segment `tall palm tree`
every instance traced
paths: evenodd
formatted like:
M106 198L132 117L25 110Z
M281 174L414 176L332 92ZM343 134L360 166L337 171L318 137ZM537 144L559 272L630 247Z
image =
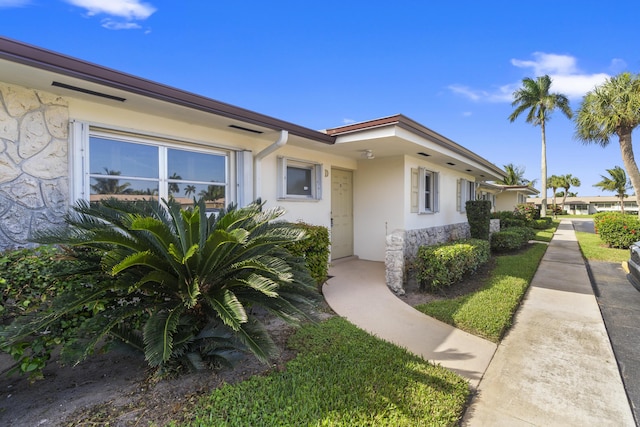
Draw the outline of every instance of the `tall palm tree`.
M573 114L569 104L568 98L562 94L549 92L552 81L548 74L534 79L528 78L523 79L521 88L517 90L513 93L514 99L511 106L518 106L509 117L510 122L514 122L519 115L528 110L526 118L526 123L531 123L535 126L541 126L542 145L541 156L541 185L542 199L541 216L546 216L547 178L546 145L546 123L550 118L550 114L554 109L559 108L562 113L569 118L572 118Z
M533 181L524 178L525 169L524 167L516 166L512 163L503 166L506 173L505 179L496 181L498 184L507 185L532 185Z
M561 185L559 186L564 189L563 196L562 205L561 210L564 211L565 203L567 196L569 192L569 188L574 187L579 187L581 184L579 178L571 176L573 174L568 174L559 176Z
M636 195L636 201L640 204L640 173L634 157L632 142L632 132L640 123L640 76L626 72L610 78L590 92L586 94L576 116L576 137L584 143L596 143L605 148L609 143L611 136L617 135L619 142L623 163Z
M628 197L626 191L631 188L631 183L628 179L624 169L619 166L616 166L611 169L607 169L608 177L601 175L602 180L594 185L594 187L598 187L605 191L611 191L615 192L620 201L621 212L624 213L624 198Z
M556 207L556 203L557 189L562 187L563 182L562 181L561 177L556 175L551 175L553 176L548 177L547 182L548 186L552 189L553 199L553 203L552 203L554 215L555 215ZM542 199L546 199L546 196Z

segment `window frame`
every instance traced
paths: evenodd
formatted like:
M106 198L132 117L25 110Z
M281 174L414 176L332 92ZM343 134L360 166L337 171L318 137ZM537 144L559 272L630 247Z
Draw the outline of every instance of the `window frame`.
M317 201L322 200L322 174L323 164L315 162L281 156L277 157L277 175L278 187L277 196L278 200L303 201ZM310 195L296 194L289 194L288 189L288 173L290 168L307 169L311 171L310 176L311 182L309 183L310 191Z
M418 167L418 214L433 214L439 212L439 173L434 171L429 170L423 167ZM429 184L427 187L427 178L429 178ZM427 202L429 202L429 207L427 207Z
M102 175L91 173L90 156L90 140L94 137L121 142L150 146L157 148L158 162L158 177L146 178L123 176L118 178L123 179L141 180L158 183L158 194L153 196L159 200L168 200L170 184L177 181L169 177L169 150L178 150L209 155L216 155L224 158L224 183L214 183L224 187L224 205L235 202L237 198L235 187L244 184L242 177L236 177L237 169L234 164L236 160L236 154L232 149L189 141L178 140L171 138L165 138L154 135L120 130L106 126L100 126L74 121L72 125L72 145L69 168L73 183L71 190L71 204L80 199L90 201L91 191L91 179ZM185 179L180 181L190 184L196 180ZM198 184L210 184L210 182L198 182Z
M463 178L459 178L457 182L458 186L457 191L457 210L461 213L466 213L466 202L478 199L477 198L477 183Z

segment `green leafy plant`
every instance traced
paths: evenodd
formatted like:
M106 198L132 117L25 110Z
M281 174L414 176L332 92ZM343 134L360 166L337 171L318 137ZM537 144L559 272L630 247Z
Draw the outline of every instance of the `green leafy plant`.
M466 275L474 271L481 265L490 259L489 241L478 239L467 239L455 242L430 246L423 246L419 248L416 261L416 276L419 281L421 289L436 289L449 286L459 281Z
M594 216L594 226L602 241L612 248L617 248L626 249L633 243L640 240L640 221L636 216L626 215L621 213L611 212L606 213L599 213Z
M506 229L503 231L497 232L492 234L490 243L492 252L502 252L514 250L518 249L522 246L524 242L521 234L513 231L508 231L511 229Z
M291 253L304 258L309 271L316 283L318 290L321 290L322 285L326 281L328 276L329 254L330 239L329 238L329 232L326 227L313 225L301 222L294 224L295 227L303 229L307 235L306 239L296 241L285 246Z
M472 238L487 240L489 240L489 236L491 213L491 202L483 200L466 201L466 212L470 228L470 233Z
M0 255L0 309L2 325L7 325L21 316L30 316L45 309L56 296L63 292L70 292L87 280L98 281L106 277L100 273L96 263L75 261L69 250L65 251L49 246L41 246L34 248L8 251ZM27 375L33 380L41 377L43 369L51 357L52 352L60 345L74 340L76 328L92 315L91 309L81 308L72 315L65 315L52 322L47 329L20 340L8 342L0 338L0 349L10 355L16 363L8 369L8 373L20 372Z
M267 362L275 350L273 342L257 315L261 309L294 324L308 318L318 294L303 259L292 255L283 246L305 238L304 230L276 220L285 212L279 208L264 210L261 202L242 208L232 206L216 215L207 216L204 201L198 200L192 209L182 210L178 204L170 202L163 206L152 203L131 203L110 199L94 205L81 201L67 217L68 228L42 234L37 238L42 242L56 242L98 250L101 254L100 264L113 280L85 284L80 288L62 294L53 300L49 308L32 316L21 316L1 333L9 345L43 331L64 316L89 308L95 313L77 328L78 338L62 347L67 360L81 361L104 339L117 339L142 350L150 366L162 370L182 366L199 369L231 362L239 350L252 352L261 361Z
M522 204L518 204L515 208L514 215L517 218L524 219L526 223L536 219L540 219L540 211L534 204L530 203L526 203Z

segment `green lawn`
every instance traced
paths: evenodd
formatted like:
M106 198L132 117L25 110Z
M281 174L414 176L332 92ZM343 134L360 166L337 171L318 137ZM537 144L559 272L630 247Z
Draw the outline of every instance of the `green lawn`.
M452 299L439 300L417 306L416 308L428 315L476 335L486 338L494 342L498 342L511 324L513 316L548 246L540 242L523 252L515 255L505 255L497 256L497 263L492 273L480 290L471 294Z
M606 247L597 234L582 232L575 232L583 255L587 260L613 262L623 262L629 260L629 251L626 249L615 249Z
M392 426L457 426L469 399L468 383L465 379L439 366L434 366L398 347L373 337L341 318L333 318L322 323L306 325L292 337L290 344L299 354L281 371L276 371L264 376L257 376L238 384L223 386L201 400L191 412L192 418L187 426L351 426L359 425ZM540 243L518 254L498 256L496 265L482 289L464 297L418 306L425 313L470 332L497 342L511 324L512 318L548 245ZM558 221L551 229L538 231L536 240L550 241Z
M549 228L542 230L534 230L536 231L536 235L533 240L535 240L543 242L550 242L560 222L559 220L554 220L553 219L552 224Z
M236 385L223 386L201 401L193 411L192 426L455 426L462 415L469 395L468 383L461 377L439 366L434 366L401 348L378 339L357 328L342 318L333 318L322 323L304 326L291 340L290 345L298 351L297 357L288 363L285 370L255 377Z

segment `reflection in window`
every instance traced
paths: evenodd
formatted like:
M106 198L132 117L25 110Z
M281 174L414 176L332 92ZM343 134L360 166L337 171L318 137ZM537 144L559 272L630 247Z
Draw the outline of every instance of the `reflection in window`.
M145 200L174 199L185 207L193 205L194 198L205 198L208 211L216 211L227 205L227 155L177 149L164 146L118 140L94 135L89 139L89 181L90 201L94 202L112 197L130 201Z

